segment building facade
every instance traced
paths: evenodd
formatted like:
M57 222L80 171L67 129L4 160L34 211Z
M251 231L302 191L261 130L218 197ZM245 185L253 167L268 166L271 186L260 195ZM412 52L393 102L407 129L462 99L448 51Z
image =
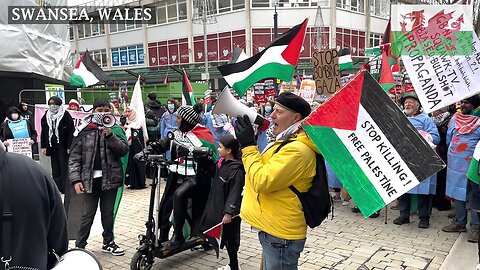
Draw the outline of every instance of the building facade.
M300 57L300 65L305 68L310 67L312 54L316 49L320 34L323 39L323 47L338 48L351 48L352 57L363 57L364 47L371 47L379 44L387 24L390 12L390 0L215 0L211 0L213 16L208 16L209 20L216 20L216 23L206 24L207 52L204 48L204 25L197 19L202 0L142 0L142 6L152 7L152 19L146 24L118 21L107 23L95 20L91 23L70 24L70 36L72 52L81 53L88 49L91 53L93 58L103 69L113 73L117 70L131 69L146 72L164 73L168 66L180 66L197 67L199 71L195 76L203 72L206 56L209 64L210 79L220 76L215 66L227 62L235 46L243 48L248 56L254 55L269 45L274 38L273 15L277 13L278 35L309 17L308 29ZM92 6L101 6L102 2L99 0L86 4ZM138 6L138 1L129 4Z

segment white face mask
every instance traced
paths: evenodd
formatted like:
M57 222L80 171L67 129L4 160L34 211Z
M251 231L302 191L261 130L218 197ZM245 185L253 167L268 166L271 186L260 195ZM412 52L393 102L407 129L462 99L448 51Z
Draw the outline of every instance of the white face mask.
M56 114L58 113L60 109L60 105L55 105L55 104L53 105L49 105L49 109L52 114Z
M169 111L173 111L175 107L175 105L170 103L166 105L168 106L167 107Z
M272 111L272 107L270 106L266 106L265 108L265 112L270 113Z
M15 121L19 119L19 114L17 113L12 113L11 116L12 120Z

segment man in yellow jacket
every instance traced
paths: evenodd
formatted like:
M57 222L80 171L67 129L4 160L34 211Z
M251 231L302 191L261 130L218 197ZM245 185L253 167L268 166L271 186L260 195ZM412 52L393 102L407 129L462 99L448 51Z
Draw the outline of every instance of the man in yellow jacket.
M316 172L316 155L317 149L301 128L301 121L311 113L310 105L302 98L292 93L286 92L278 96L274 110L271 115L274 125L273 133L276 137L276 141L268 145L260 155L256 145L253 129L247 116L239 116L235 131L238 140L242 147L242 159L246 173L245 190L240 213L241 218L259 231L259 238L263 251L263 264L265 270L290 269L297 269L298 259L305 245L307 227L301 203L299 199L288 186L293 185L301 192L305 192L311 187L313 178ZM286 140L292 141L283 146L277 153L276 149Z

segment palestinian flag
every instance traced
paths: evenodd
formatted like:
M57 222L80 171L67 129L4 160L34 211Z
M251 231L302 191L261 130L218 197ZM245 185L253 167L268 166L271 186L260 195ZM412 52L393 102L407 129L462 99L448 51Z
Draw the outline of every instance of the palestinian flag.
M212 150L213 154L213 158L215 162L218 160L218 157L216 148L214 144L214 141L213 136L209 129L205 127L200 125L197 125L190 131L195 134L198 139L202 142L202 147L207 147Z
M268 47L257 54L245 60L236 63L228 64L217 67L220 72L229 85L237 92L240 97L244 95L248 88L262 79L271 78L277 78L286 81L291 81L293 74L298 63L299 56L304 40L308 19L306 19L300 24L295 26L271 43Z
M381 50L379 46L375 46L377 47L365 48L364 54L367 56L380 56L381 54Z
M75 68L72 73L70 79L70 86L76 86L82 88L97 84L99 82L105 82L111 80L109 76L100 68L90 56L89 52L87 50L80 58L75 66Z
M352 69L354 67L352 57L350 52L350 48L342 48L338 53L339 58L338 60L340 72L341 71L348 69Z
M223 224L221 221L220 223L207 230L203 232L204 236L207 238L208 242L212 245L215 250L217 256L217 260L219 258L219 254L223 229Z
M382 54L382 59L381 72L379 82L380 85L385 92L387 92L392 88L395 86L395 82L390 64L389 58L386 53L385 50Z
M368 72L364 71L356 74L350 81L309 116L302 125L304 129L328 162L365 217L369 216L414 187L421 181L436 173L445 166L440 158L420 135L398 107L390 101L388 96Z
M182 106L186 105L190 105L191 106L195 104L196 103L195 100L192 87L191 86L190 82L186 73L184 69L183 68L182 87Z
M116 215L117 215L121 200L123 196L124 186L124 185L123 185L117 189L117 193L114 206L113 216L113 220L115 223ZM128 142L125 133L122 128L118 125L114 125L111 130L116 135L122 139L123 141ZM123 173L122 178L122 183L124 184L125 182L125 176L128 163L128 159L129 155L128 153L126 154L120 158L122 165L122 171Z
M472 157L467 173L467 177L472 181L477 184L480 184L480 173L479 169L480 151L480 142L477 144Z

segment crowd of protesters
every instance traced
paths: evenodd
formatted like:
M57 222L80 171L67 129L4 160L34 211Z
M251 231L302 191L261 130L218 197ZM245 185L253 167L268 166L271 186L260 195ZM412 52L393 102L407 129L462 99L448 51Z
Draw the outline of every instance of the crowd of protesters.
M171 132L177 137L186 137L192 130L205 129L210 135L220 158L215 164L211 189L203 212L199 216L204 229L219 222L227 224L221 246L226 246L230 260L229 264L218 269L240 269L237 254L240 243L240 222L245 221L257 231L263 254L263 269L297 269L298 259L305 245L307 227L299 198L288 188L291 184L303 193L310 188L315 170L315 154L319 151L301 128L301 122L315 108L297 95L285 92L260 104L243 103L271 122L270 127L262 132L245 116L232 117L212 112L217 102L214 96L208 104L200 102L195 106L181 106L179 101L170 98L165 105L158 101L155 93L150 93L145 104L145 115L138 115L135 107L126 107L119 125L109 128L101 127L97 115L114 112L114 108L110 103L102 100L95 101L90 122L78 128L76 133L72 118L58 97L48 99L48 109L41 119L41 154L51 158L52 175L58 190L62 193L68 192L67 185L71 185L76 194L85 195L84 208L76 241L76 247L85 248L99 200L104 230L103 250L117 256L125 253L113 240L113 219L117 189L125 184L132 189L145 188L149 170L144 164L133 161L133 156L152 144L157 146ZM400 197L392 208L400 211L393 224L408 226L414 214L418 215L418 228L429 229L432 206L441 211L450 210L451 223L441 228L445 233L466 232L469 220L468 242L479 242L479 229L480 190L478 185L466 176L480 137L480 97L474 96L428 115L423 112L419 99L414 93L407 93L399 97L393 95L392 100L398 105L410 122L448 166ZM199 180L183 174L177 168L174 188L169 192L171 202L167 204L160 228L160 239L172 248L178 247L184 240L181 232L185 218L185 197L192 196ZM7 116L0 128L0 139L8 148L10 139L24 138L35 145L37 136L27 104L22 103L7 110ZM342 200L343 206L351 205L353 213L359 211L327 162L328 181L334 201ZM169 219L172 209L175 222L173 239L168 241L170 223ZM75 111L81 110L78 101L70 100L68 110ZM144 116L147 133L141 127ZM379 211L369 217L374 218L380 215ZM283 214L278 216L278 209L282 209Z

